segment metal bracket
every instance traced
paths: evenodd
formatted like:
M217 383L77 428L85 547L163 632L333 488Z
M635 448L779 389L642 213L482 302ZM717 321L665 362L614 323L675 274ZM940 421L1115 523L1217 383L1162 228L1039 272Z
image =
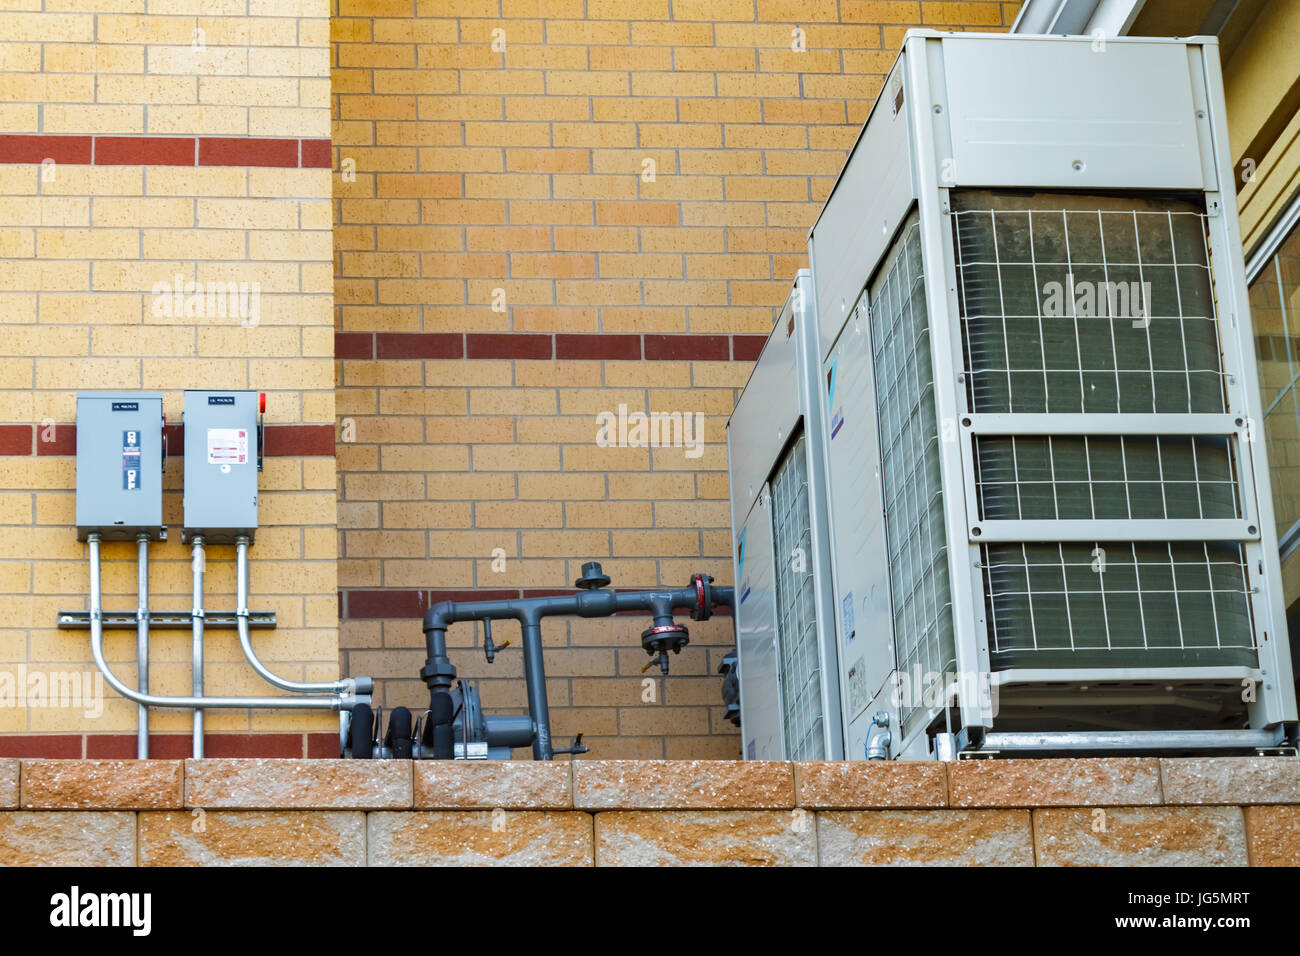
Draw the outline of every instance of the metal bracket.
M489 760L489 744L485 741L471 741L469 742L454 742L454 760Z
M962 750L959 755L962 759L1008 755L1068 753L1142 753L1180 751L1207 753L1229 753L1288 754L1294 750L1294 743L1286 738L1284 728L1280 726L1253 730L1101 731L1044 732L988 732L978 741L962 732L957 738Z
M151 629L165 629L190 630L193 618L190 611L161 611L151 610L148 615L148 622ZM106 610L101 612L102 625L105 630L136 630L138 623L138 611L112 611ZM65 630L88 630L90 625L90 612L85 610L62 610L57 612L57 628ZM236 612L206 610L203 616L205 628L236 629L238 616ZM276 611L249 611L248 616L249 626L254 629L273 629L277 627Z

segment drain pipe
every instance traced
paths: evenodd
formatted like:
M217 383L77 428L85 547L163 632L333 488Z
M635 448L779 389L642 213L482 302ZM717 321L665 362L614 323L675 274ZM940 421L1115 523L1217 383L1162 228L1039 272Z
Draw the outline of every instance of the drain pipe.
M257 656L252 646L250 633L248 600L249 592L249 578L248 559L249 537L243 535L236 537L236 620L239 640L245 659L261 678L278 688L298 693L368 695L373 692L373 681L370 677L345 678L335 681L297 681L283 678L271 671Z
M92 656L105 681L115 692L128 699L149 707L172 707L192 709L277 709L351 711L356 705L369 704L369 696L351 696L342 694L331 697L250 697L160 696L133 690L112 672L105 657L103 646L103 621L100 558L100 533L92 532L88 537L90 592L90 606L89 619Z
M151 539L148 534L139 534L137 538L138 549L137 560L137 592L138 596L137 617L137 651L138 687L141 693L148 693L149 669L148 547ZM139 703L137 711L137 759L147 759L149 750L149 714L147 706Z
M204 695L204 572L205 554L202 535L193 537L193 554L192 561L193 583L192 626L193 649L192 668L193 697L201 699ZM193 757L201 759L204 755L204 714L202 708L195 707L193 714Z

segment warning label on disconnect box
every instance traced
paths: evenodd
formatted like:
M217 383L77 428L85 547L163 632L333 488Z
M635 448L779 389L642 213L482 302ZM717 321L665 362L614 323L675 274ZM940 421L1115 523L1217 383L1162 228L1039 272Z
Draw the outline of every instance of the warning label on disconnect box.
M243 429L211 428L207 430L207 463L212 464L242 464L248 462L248 431Z

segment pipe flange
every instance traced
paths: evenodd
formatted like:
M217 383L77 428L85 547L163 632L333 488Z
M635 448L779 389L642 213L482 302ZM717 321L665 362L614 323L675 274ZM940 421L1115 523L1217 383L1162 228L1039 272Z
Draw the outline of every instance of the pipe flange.
M691 611L691 619L698 621L708 620L712 612L713 601L711 585L714 579L711 575L701 573L692 576L691 581L696 593L696 605Z
M643 648L652 656L668 651L679 653L681 648L689 642L689 630L684 624L674 623L654 625L642 632L641 636Z

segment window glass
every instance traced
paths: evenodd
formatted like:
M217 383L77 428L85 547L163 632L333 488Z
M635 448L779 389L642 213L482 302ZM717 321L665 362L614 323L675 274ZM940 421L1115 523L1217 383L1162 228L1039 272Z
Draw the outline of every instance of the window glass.
M1300 392L1296 389L1300 376L1300 231L1293 230L1271 260L1250 286L1250 304L1254 329L1264 416L1264 432L1268 445L1268 458L1278 536L1284 535L1300 518Z

